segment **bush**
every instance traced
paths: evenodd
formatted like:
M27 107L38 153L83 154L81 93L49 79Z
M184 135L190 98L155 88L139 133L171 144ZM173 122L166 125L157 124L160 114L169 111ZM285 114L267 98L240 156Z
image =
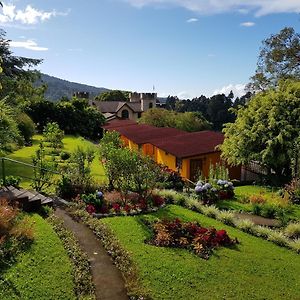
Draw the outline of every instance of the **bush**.
M276 231L273 230L270 234L269 234L267 239L272 242L280 246L288 246L290 241L287 238L282 232Z
M284 234L288 237L294 239L300 239L300 223L290 223L284 230Z
M250 233L251 233L251 234L255 232L255 224L251 221L247 219L242 219L244 220L237 220L235 224L237 228L245 232Z
M219 213L219 209L215 206L214 205L210 206L202 206L202 210L203 214L209 217L216 218L216 217Z
M300 179L296 179L296 178L292 180L291 183L285 186L285 192L288 196L290 202L294 204L300 204Z
M298 253L300 253L300 237L299 239L289 242L289 247L293 250Z
M234 221L235 217L233 212L225 211L221 211L216 215L216 219L222 222L227 225L233 225L234 223Z
M202 258L208 259L213 249L222 246L230 246L235 244L239 241L230 238L225 230L217 230L213 228L207 228L201 227L198 223L184 222L178 219L174 220L164 220L155 222L150 225L155 235L148 242L156 246L190 249Z
M0 264L1 268L9 265L14 259L33 239L33 234L32 225L27 218L23 218L18 209L8 205L8 201L2 200L0 202Z
M263 204L267 202L266 198L263 194L259 194L257 195L251 195L249 198L249 202L252 204Z
M6 186L13 186L17 188L19 187L21 180L22 179L18 176L7 176L5 179ZM3 180L4 179L0 180L0 186L3 186L4 184Z
M26 145L30 145L32 142L32 138L35 133L35 125L31 118L26 114L24 113L19 113L17 116L17 120L18 128L20 133L23 138Z

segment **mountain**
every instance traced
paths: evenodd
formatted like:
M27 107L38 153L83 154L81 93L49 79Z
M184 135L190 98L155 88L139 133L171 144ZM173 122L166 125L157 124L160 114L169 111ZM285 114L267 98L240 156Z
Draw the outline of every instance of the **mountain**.
M88 92L90 95L90 99L104 92L109 91L108 89L101 87L100 88L83 84L77 83L72 82L55 77L47 75L42 73L40 79L36 83L37 86L40 86L42 84L47 84L48 88L45 94L46 99L52 101L56 102L57 101L64 96L71 98L75 92Z

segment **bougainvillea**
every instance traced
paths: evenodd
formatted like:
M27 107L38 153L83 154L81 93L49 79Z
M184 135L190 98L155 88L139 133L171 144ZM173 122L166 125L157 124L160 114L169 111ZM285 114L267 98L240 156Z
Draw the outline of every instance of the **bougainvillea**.
M225 246L231 246L238 243L237 239L231 239L225 230L217 230L214 228L209 228L201 227L198 223L188 222L183 222L178 219L173 220L161 220L150 224L154 234L153 238L147 243L157 246L182 248L190 250L203 258L208 259L214 248Z

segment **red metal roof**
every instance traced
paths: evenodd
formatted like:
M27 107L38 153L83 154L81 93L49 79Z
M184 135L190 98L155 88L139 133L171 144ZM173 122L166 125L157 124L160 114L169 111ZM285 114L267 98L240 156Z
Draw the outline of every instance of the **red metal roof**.
M155 140L157 139L162 140L166 137L176 136L180 135L187 134L186 132L173 128L160 128L148 125L142 124L141 125L133 126L127 126L115 128L111 128L108 130L115 130L135 143L140 145L143 144L147 143L150 141Z
M217 152L216 147L222 144L224 140L224 136L221 132L207 131L199 131L201 132L187 133L183 135L175 136L163 139L156 139L151 141L151 144L179 158L183 158L196 156L208 153Z
M139 125L134 121L130 120L125 120L115 119L111 121L110 121L103 126L101 127L106 130L111 129L122 127L135 125Z

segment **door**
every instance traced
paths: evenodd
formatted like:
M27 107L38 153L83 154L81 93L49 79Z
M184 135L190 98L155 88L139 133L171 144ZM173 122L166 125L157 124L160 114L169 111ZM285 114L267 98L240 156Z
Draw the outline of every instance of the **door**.
M203 159L191 159L190 162L190 180L195 182L196 181L198 180L202 172L203 163Z

